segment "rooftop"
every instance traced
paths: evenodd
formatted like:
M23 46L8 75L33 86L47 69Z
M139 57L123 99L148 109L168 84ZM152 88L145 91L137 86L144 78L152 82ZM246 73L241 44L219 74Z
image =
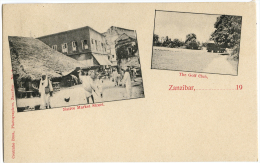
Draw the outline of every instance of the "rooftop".
M61 77L65 72L69 72L73 71L78 67L84 66L78 62L78 61L67 56L54 50L39 40L30 37L26 37L8 36L9 43L12 65L13 74L19 75L19 79L24 79L39 80L43 72L47 73L51 77Z
M73 31L80 30L86 28L87 30L87 28L91 29L99 34L104 36L105 35L95 30L89 26L87 26L83 27L74 29L61 32L56 33L43 36L36 38L38 39L47 37L61 34Z
M116 27L114 28L121 29L131 31L135 31L133 30L132 30L124 28L113 26L109 27L111 28Z

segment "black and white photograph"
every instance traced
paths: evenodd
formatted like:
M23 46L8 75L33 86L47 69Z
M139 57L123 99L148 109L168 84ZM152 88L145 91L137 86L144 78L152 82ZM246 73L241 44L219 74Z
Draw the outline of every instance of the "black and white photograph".
M151 69L169 70L213 74L229 75L238 76L238 68L241 36L242 16L224 15L205 13L194 13L171 11L155 10L155 20L154 25L152 58Z
M8 36L9 42L15 94L16 98L17 112L24 112L36 110L54 109L52 108L99 103L128 99L143 98L144 92L140 62L138 48L137 35L135 30L114 26L107 26L106 31L99 31L87 25L85 26L49 34L38 36L32 36L31 32L29 37L21 36Z

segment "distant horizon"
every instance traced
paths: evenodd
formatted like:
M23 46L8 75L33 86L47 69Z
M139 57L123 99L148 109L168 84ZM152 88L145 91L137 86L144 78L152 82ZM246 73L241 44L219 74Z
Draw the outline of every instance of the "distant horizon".
M155 20L154 34L156 34L159 36L159 40L163 37L165 38L167 35L171 40L178 39L184 42L186 39L186 35L193 33L196 35L197 39L200 43L204 42L208 42L210 38L210 36L215 30L214 25L218 17L222 15L212 15L206 14L192 13L174 12L160 11L156 11Z

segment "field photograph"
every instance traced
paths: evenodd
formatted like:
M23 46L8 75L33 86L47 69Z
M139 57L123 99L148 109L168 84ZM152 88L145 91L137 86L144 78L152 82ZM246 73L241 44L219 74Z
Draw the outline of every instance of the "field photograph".
M226 15L206 14L191 13L168 11L157 11L155 13L155 22L153 38L153 44L152 63L151 68L154 69L168 70L217 74L238 76L238 69L240 45L242 20L241 16Z

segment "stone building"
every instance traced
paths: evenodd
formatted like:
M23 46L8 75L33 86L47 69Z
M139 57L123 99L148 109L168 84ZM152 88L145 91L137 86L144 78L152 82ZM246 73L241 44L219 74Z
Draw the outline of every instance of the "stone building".
M98 32L92 28L88 26L80 28L66 31L44 36L37 38L46 44L50 47L59 52L63 53L63 54L75 59L87 67L91 66L102 65L111 65L111 63L108 59L108 56L106 43L106 39L104 35Z
M118 27L112 26L107 30L107 31L103 33L105 35L107 47L109 58L110 62L111 60L112 65L116 66L117 64L117 60L116 47L118 42L115 41L121 37L124 37L126 34L126 37L130 37L135 40L136 40L136 34L135 30L132 30Z

